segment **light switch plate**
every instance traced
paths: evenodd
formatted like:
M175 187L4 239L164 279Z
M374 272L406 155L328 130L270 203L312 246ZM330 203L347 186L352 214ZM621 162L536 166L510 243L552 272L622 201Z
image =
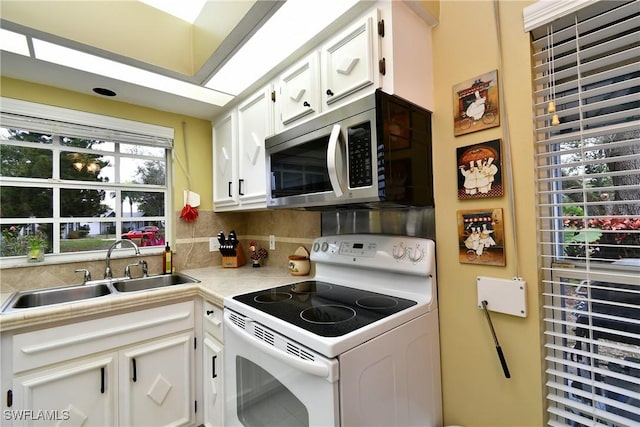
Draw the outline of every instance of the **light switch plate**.
M505 279L477 276L477 292L478 298L477 302L478 308L482 309L482 300L487 301L487 309L491 311L522 317L527 317L526 290L526 281L519 278Z

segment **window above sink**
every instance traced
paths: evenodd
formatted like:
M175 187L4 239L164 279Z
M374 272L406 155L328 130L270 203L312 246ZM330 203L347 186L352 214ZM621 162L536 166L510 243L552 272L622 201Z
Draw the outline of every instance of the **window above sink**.
M45 258L61 261L84 259L80 255L92 254L93 258L101 258L112 243L121 238L129 238L144 249L161 251L170 232L170 169L168 165L173 139L173 129L3 98L3 111L0 115L0 154L4 161L0 169L0 194L2 206L0 252L2 266L26 263L28 251L35 245L46 254ZM128 233L137 230L145 230L139 233Z

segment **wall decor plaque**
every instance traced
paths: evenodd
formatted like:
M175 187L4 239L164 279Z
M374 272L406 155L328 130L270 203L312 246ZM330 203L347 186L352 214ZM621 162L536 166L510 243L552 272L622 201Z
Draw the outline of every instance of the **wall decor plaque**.
M506 266L504 241L503 214L501 207L491 209L469 210L457 211L458 229L459 253L459 263L466 263L483 265Z
M457 189L459 200L482 198L499 197L504 195L502 165L501 140L498 139L490 141L457 148L457 162L458 184Z
M453 86L453 104L454 126L454 135L458 136L477 131L499 126L500 122L499 91L497 69L460 83Z

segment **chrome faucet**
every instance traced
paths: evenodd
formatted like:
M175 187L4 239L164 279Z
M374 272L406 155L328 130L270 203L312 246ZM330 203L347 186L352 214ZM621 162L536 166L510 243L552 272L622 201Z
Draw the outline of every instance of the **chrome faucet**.
M131 272L131 267L136 267L140 265L140 264L141 263L137 262L133 264L128 264L125 268L125 277L130 279L131 277L132 279Z
M86 269L76 269L75 272L79 273L83 273L83 285L92 280L90 272Z
M128 279L132 278L131 273L131 267L134 267L141 266L142 270L142 277L148 277L148 265L146 261L144 260L139 260L141 261L131 264L127 265L125 269L125 277L130 278Z
M141 260L139 263L142 267L143 278L144 277L148 277L148 265L146 261L145 260Z
M112 273L110 265L110 260L111 254L114 248L119 244L127 243L131 245L134 249L137 256L139 256L140 252L138 247L133 241L126 239L116 241L109 247L106 258L106 265L104 275L104 279L112 279Z

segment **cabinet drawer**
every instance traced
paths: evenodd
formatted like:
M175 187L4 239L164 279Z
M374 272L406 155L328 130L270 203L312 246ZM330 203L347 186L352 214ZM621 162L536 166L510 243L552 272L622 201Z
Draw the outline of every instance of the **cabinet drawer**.
M203 307L204 327L205 332L210 334L223 343L223 329L222 325L223 315L223 308L222 308L207 301L204 301Z
M96 319L14 335L13 340L13 372L15 373L99 352L116 348L184 330L194 328L194 301L188 301L170 305Z

